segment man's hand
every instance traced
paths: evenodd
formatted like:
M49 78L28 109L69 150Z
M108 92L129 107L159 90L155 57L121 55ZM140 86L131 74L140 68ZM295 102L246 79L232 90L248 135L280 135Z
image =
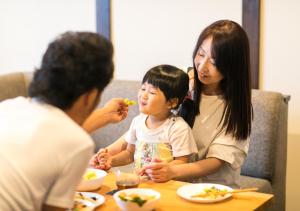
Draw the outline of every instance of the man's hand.
M109 122L112 123L117 123L121 121L127 117L128 113L128 106L124 100L123 98L114 98L107 102L103 108L104 109L105 109L110 118Z
M82 126L88 133L90 133L110 123L117 123L121 121L127 117L128 113L128 105L125 103L123 98L114 98L110 100L110 101L106 103L104 107L96 109L85 121Z

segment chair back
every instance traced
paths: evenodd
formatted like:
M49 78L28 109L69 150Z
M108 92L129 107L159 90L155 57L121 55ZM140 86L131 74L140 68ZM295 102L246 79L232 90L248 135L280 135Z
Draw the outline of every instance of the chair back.
M275 196L275 207L279 206L283 208L277 210L284 210L285 202L286 173L287 151L287 131L288 109L288 102L290 98L289 96L285 96L280 93L258 90L252 90L252 101L254 117L252 125L252 130L250 138L250 144L247 159L242 167L241 174L244 175L253 177L266 179L270 181L272 186L273 192ZM276 204L280 200L280 204L276 205Z

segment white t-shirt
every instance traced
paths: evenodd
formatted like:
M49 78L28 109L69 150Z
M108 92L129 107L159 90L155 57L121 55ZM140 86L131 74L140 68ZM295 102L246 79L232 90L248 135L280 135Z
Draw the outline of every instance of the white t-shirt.
M247 155L249 144L249 139L242 141L238 141L230 135L225 135L225 131L219 133L222 122L220 125L220 121L222 117L225 104L223 99L219 96L212 96L202 95L200 105L200 115L197 116L194 123L193 130L194 137L199 151L198 153L199 159L203 159L211 157L214 157L225 161L225 165L222 166L220 170L213 174L202 178L202 181L223 184L228 185L232 187L239 187L239 181L241 165L242 165Z
M194 140L191 128L188 125L181 117L175 116L171 116L161 125L157 128L153 129L149 129L146 125L146 120L148 116L144 114L140 114L134 118L131 124L130 128L125 137L125 139L128 143L136 145L135 156L135 167L140 168L151 161L152 159L157 158L170 162L175 157L185 156L197 152L197 148Z
M5 101L0 104L0 210L10 211L40 210L43 204L59 207L68 208L72 207L75 188L79 182L88 164L93 152L94 144L90 137L84 130L62 111L55 107L32 100L28 98L19 97L14 99Z

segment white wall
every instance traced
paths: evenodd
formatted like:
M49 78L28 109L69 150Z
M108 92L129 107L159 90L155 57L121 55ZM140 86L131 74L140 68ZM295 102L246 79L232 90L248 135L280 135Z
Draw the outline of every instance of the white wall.
M260 86L262 89L269 90L278 91L292 96L289 103L288 138L288 152L287 175L287 199L286 210L288 211L299 210L299 197L300 183L298 175L299 175L300 143L300 82L300 61L299 57L300 45L300 27L299 23L300 17L300 1L296 0L288 0L284 1L278 0L262 0L261 19L261 31L261 70L260 75L261 79Z
M45 50L49 42L55 38L59 34L68 30L84 30L95 31L96 26L95 23L96 19L95 14L95 0L50 0L46 1L42 0L28 0L24 1L20 0L0 0L0 73L22 70L30 71L39 66L42 54Z
M263 32L261 36L262 44L261 55L262 53L261 66L261 74L262 80L260 84L262 89L279 91L283 93L291 95L291 99L289 109L289 132L295 134L300 134L299 128L300 118L300 87L299 83L300 77L300 61L299 57L300 43L300 26L299 22L300 18L300 1L296 0L286 0L284 5L281 0L263 0L262 21L262 26Z
M128 79L141 80L145 72L153 66L166 63L182 67L192 66L192 55L198 36L204 27L218 19L232 19L241 24L242 10L242 0L212 0L208 1L204 0L119 0L112 0L112 38L115 48L115 62L116 70L115 77L119 79Z

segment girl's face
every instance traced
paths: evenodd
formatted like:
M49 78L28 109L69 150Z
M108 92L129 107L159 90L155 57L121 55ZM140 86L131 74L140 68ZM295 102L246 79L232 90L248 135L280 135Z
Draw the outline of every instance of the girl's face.
M194 59L194 63L197 70L198 78L203 85L203 89L204 93L207 91L209 93L205 93L208 94L213 94L219 91L219 86L220 82L223 78L223 76L216 67L215 64L214 58L211 57L211 51L212 37L209 37L204 40L200 46Z
M164 117L169 116L170 111L171 107L170 102L167 101L164 94L161 90L146 82L141 86L141 87L138 93L138 100L140 113L141 112L145 114L150 115L157 117L163 118Z

